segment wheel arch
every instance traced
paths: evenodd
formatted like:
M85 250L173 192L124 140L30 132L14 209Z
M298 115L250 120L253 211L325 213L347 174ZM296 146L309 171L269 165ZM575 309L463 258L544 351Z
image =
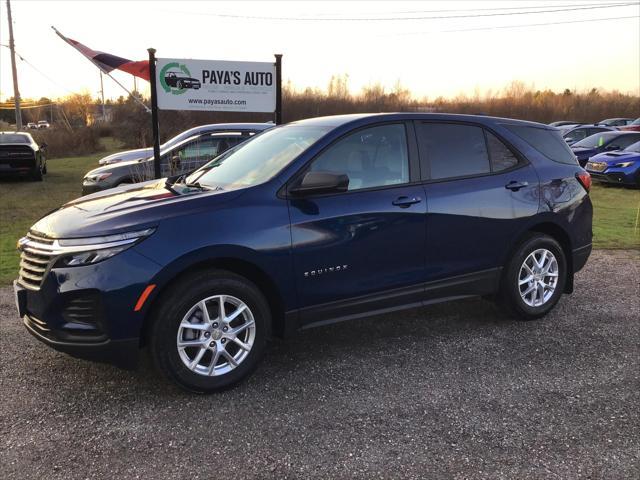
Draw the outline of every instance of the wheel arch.
M556 240L562 248L567 262L567 275L564 292L569 293L573 293L573 279L574 275L573 258L573 248L571 238L566 229L557 223L549 220L545 220L531 225L519 234L509 251L507 256L504 261L505 265L513 255L517 249L527 236L533 233L539 233L547 235Z
M261 291L270 308L272 319L272 334L282 338L286 333L284 299L276 284L266 272L256 264L249 261L233 257L220 257L187 264L171 274L170 278L166 279L154 294L146 308L146 313L143 320L140 332L140 347L145 346L147 342L147 336L153 321L154 312L158 305L163 293L173 285L189 275L208 270L223 270L241 276L251 282Z

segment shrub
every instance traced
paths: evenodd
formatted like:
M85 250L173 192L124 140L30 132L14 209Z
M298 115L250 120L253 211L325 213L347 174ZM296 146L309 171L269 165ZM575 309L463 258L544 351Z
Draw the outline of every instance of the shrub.
M44 130L39 130L31 132L35 140L41 145L44 141L47 145L47 154L48 158L75 156L90 154L105 150L100 143L100 137L98 129L90 127L84 127L71 130L63 128L52 128Z

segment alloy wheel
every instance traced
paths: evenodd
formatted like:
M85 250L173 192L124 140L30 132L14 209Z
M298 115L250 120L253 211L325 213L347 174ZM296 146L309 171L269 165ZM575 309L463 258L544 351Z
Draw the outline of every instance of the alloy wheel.
M187 368L197 374L208 376L216 376L223 375L238 367L247 357L251 351L255 338L255 320L249 307L241 300L231 295L217 295L203 299L191 307L183 318L178 329L176 346L181 360Z
M527 256L520 269L518 277L518 286L521 297L525 304L531 307L540 307L549 301L555 292L558 281L559 271L558 263L554 254L549 250L542 248L532 252Z

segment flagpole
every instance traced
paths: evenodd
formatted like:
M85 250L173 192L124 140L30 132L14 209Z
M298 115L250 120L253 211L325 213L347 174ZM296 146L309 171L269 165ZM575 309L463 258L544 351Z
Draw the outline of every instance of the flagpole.
M103 75L101 70L100 73L100 78L101 92L102 112L102 121L104 122L106 121L105 104L104 96Z
M134 95L107 71L91 58L85 55L84 56L92 63L102 72L108 76L117 84L139 103L144 107L147 113L151 113L151 109L135 95ZM51 26L55 33L67 43L73 47L77 49L74 45L70 43L68 39L63 35L53 26Z
M103 72L107 75L123 89L132 97L139 103L144 107L147 113L151 113L151 109L135 95L133 94L108 72ZM100 68L93 60L89 60L95 65L99 68Z

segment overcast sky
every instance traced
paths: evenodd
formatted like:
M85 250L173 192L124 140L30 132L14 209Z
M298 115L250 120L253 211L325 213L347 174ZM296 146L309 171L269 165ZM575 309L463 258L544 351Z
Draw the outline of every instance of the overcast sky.
M515 79L537 88L570 89L605 88L640 94L640 4L638 0L476 1L385 1L295 2L81 1L12 1L16 49L31 65L18 61L20 89L23 98L56 97L83 90L97 96L100 86L98 69L55 35L50 26L93 49L135 60L147 59L147 47L156 47L158 57L271 61L274 53L283 53L283 76L297 87L326 87L332 74L349 74L349 86L355 93L364 85L379 82L390 89L398 80L417 96L438 97L500 89ZM9 50L0 46L0 98L13 96ZM6 0L0 0L0 43L8 44ZM117 97L124 92L111 80L105 77L106 97ZM430 18L384 21L376 18L421 17L446 17L463 15L471 18ZM133 87L132 77L121 73L114 75L128 87ZM540 13L520 13L571 8L575 10ZM628 5L611 8L592 8L615 3ZM145 91L148 82L139 81ZM281 17L268 19L246 17Z

